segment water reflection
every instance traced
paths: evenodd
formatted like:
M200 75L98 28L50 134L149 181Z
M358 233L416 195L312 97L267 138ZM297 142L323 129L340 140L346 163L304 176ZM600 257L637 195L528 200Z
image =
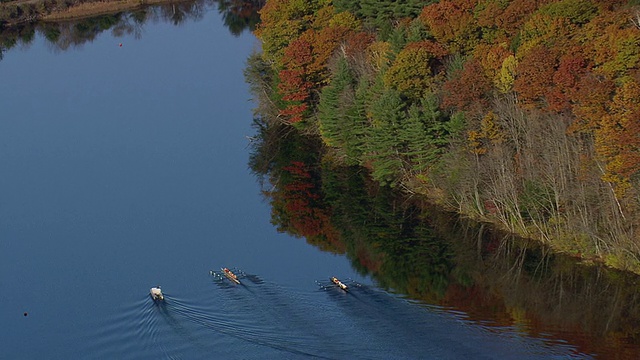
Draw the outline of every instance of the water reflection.
M233 35L238 36L247 30L253 31L260 20L258 12L265 4L266 0L217 0L218 10L222 16L224 23Z
M308 242L328 251L345 252L358 272L372 276L381 287L461 315L464 320L471 321L499 334L520 330L554 345L573 344L581 353L621 359L635 359L640 357L640 306L638 277L598 266L579 264L572 258L556 254L538 243L514 238L483 224L466 219L415 199L404 197L371 181L365 169L357 167L336 167L329 159L320 157L321 144L282 125L270 125L257 118L257 134L250 166L266 185L264 193L272 205L272 220L281 231L306 238Z
M106 31L110 31L115 38L130 35L138 39L142 36L145 24L158 22L171 23L177 26L187 21L196 21L202 19L206 12L216 8L222 16L224 23L233 35L238 36L244 32L253 30L259 21L258 11L264 4L264 0L251 0L247 1L231 0L190 0L167 3L160 5L146 6L130 12L120 12L70 21L52 22L27 22L3 29L0 33L0 61L6 51L17 46L28 47L36 37L36 33L40 33L48 42L54 51L62 51L72 48L80 47L84 44L93 41L97 36Z

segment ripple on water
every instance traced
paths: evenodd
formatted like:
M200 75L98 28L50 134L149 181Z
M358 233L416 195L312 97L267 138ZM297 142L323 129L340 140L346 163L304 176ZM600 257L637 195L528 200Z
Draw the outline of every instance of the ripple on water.
M200 292L197 298L181 298L166 294L165 301L155 302L147 296L115 310L104 319L96 319L95 334L87 334L92 339L82 358L144 359L149 358L182 359L202 358L255 359L275 358L290 359L325 358L330 359L420 359L424 358L451 359L469 358L478 359L492 359L589 358L575 353L571 346L557 344L549 345L540 340L524 336L515 329L498 336L485 327L467 321L461 314L451 315L445 309L425 307L379 289L349 282L350 291L346 292L321 280L318 291L304 292L257 278L253 281L245 274L241 285L223 286L214 278L214 285Z

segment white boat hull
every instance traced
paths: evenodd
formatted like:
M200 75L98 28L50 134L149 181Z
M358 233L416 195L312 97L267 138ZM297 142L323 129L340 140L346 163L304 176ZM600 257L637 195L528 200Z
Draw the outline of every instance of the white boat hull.
M150 296L151 296L153 300L164 300L164 296L160 288L159 287L155 287L150 289Z

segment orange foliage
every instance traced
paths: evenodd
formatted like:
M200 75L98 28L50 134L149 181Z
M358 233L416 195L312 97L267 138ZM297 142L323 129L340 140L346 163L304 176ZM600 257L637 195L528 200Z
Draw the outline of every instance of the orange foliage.
M374 43L376 39L374 34L366 32L359 32L351 34L346 38L345 43L345 56L348 58L365 53L369 46Z
M500 27L498 20L500 16L504 11L506 7L496 1L486 0L480 2L481 7L477 13L476 17L478 25L484 28L490 28L495 29Z
M289 102L287 107L280 112L283 115L289 117L291 122L298 122L302 120L304 113L309 106L305 103L309 98L313 83L309 80L308 69L313 60L311 43L302 37L293 41L285 50L283 60L284 70L279 71L280 81L278 85L278 89L284 100Z
M603 118L595 132L596 136L596 151L606 162L606 170L605 179L618 184L621 196L627 185L628 179L640 171L640 83L634 80L628 80L618 88L610 104L609 111Z
M505 59L509 56L514 54L507 47L506 43L497 43L499 44L486 45L482 44L475 47L473 54L474 58L478 59L484 71L486 77L493 79L498 75Z
M573 112L576 117L576 121L572 126L572 130L589 132L597 128L600 120L607 115L607 105L611 99L615 90L615 86L612 81L595 75L591 73L588 73L579 79L572 99L574 103L573 108Z
M556 56L548 49L544 46L536 46L529 51L518 64L516 70L517 75L514 83L514 87L519 99L523 104L531 106L540 102L546 100L545 95L551 88L553 84L553 76L555 71L556 61Z
M601 14L585 25L580 35L580 39L584 44L585 48L585 52L594 65L594 70L606 76L613 77L621 75L630 69L637 68L640 64L640 34L637 28L630 21L634 16L628 11L610 11Z
M509 2L509 4L504 11L496 16L496 22L499 28L504 30L508 37L511 38L517 34L524 23L529 17L532 14L541 6L552 1L553 0L515 0Z
M438 42L449 45L452 52L469 49L476 45L479 36L478 27L476 23L472 12L477 4L478 0L444 0L425 7L419 17L428 27L430 32Z

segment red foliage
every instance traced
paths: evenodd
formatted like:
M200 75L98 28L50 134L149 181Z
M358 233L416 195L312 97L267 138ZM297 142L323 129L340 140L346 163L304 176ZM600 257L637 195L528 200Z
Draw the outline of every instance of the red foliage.
M465 63L463 68L456 77L446 82L443 87L444 91L444 96L442 106L446 108L469 111L480 111L488 105L486 97L492 89L492 82L486 77L480 62L475 59L471 59Z
M376 39L375 35L371 33L365 32L360 32L349 35L346 39L345 44L345 56L350 57L365 53L367 49Z
M518 64L516 71L517 76L514 82L514 89L518 95L519 100L524 104L529 105L537 104L542 101L546 100L545 95L549 92L553 85L553 80L556 64L556 55L544 46L538 45L530 50Z
M572 100L577 100L578 87L581 78L585 76L590 69L590 65L583 55L579 53L563 55L560 59L557 69L553 76L553 81L554 87L547 97L548 105L550 110L559 112L571 110L571 106Z
M279 92L284 100L290 103L279 114L289 117L290 122L294 123L302 120L306 112L311 106L311 94L313 89L323 86L326 82L329 75L327 67L327 63L342 40L351 32L348 28L339 27L325 27L318 32L310 29L294 40L285 48L282 60L282 69L279 73L281 82L278 86Z
M279 72L280 80L281 81L278 85L278 89L284 100L289 102L286 108L281 111L281 115L289 117L291 122L297 122L302 120L304 113L308 107L305 103L309 98L313 85L308 78L307 69L313 60L311 43L302 37L295 40L285 49L283 61L284 69Z

